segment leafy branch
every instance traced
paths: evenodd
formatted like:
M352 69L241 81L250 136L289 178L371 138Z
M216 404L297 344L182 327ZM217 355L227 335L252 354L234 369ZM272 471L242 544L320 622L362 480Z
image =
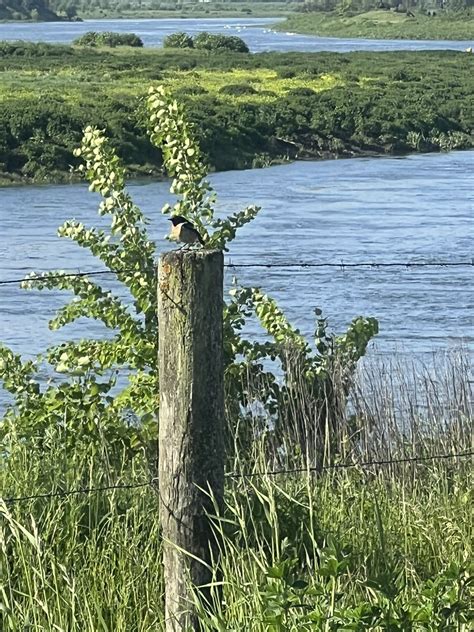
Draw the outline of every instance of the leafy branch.
M170 191L178 196L178 201L172 206L166 204L162 209L162 214L183 216L194 224L200 233L205 243L205 248L227 250L227 244L235 238L237 230L254 219L260 210L258 206L250 206L224 219L218 219L214 217L215 194L209 181L205 179L207 169L203 155L195 137L194 127L185 115L184 106L170 96L162 86L150 88L147 100L147 107L149 115L149 132L152 142L162 150L164 168L172 180Z

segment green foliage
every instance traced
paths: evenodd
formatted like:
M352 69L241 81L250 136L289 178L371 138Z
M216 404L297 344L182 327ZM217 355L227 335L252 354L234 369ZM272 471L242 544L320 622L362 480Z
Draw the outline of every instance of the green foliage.
M353 472L274 480L269 477L247 481L227 480L224 516L215 522L221 541L222 598L216 598L213 612L202 603L198 607L203 628L210 631L233 630L272 631L383 630L429 632L449 630L469 631L472 614L472 575L468 567L472 549L470 538L470 479L467 467L453 473L447 464L430 465L425 471L408 476L392 476L382 472L375 477ZM160 525L156 518L157 494L151 487L143 487L27 501L7 506L0 500L0 561L4 573L2 622L5 630L21 630L29 620L44 629L96 632L99 626L119 632L139 629L148 632L164 629L163 588ZM44 451L27 450L20 442L10 444L12 462L0 471L2 489L13 496L83 487L94 488L114 483L107 460L108 443L102 443L101 459L78 460L71 445L63 445L69 434L65 432L56 442L50 442ZM133 468L125 460L117 482L140 485L150 478L146 462L137 458ZM381 522L389 544L383 556L378 549L377 536L379 528L374 510L375 499L384 509Z
M52 435L63 423L54 419L53 410L67 424L85 425L97 439L110 433L109 441L133 450L145 445L154 432L154 399L157 388L155 361L156 319L155 312L156 294L154 268L155 249L146 232L145 219L125 189L124 172L116 153L98 129L86 128L81 147L75 154L85 159L83 169L90 182L90 190L103 196L98 212L111 218L109 231L89 228L71 219L58 229L58 236L71 239L100 259L109 270L113 271L129 292L131 302L124 301L85 276L76 277L60 272L29 275L22 285L26 288L66 290L74 295L73 300L61 308L50 322L50 328L57 329L84 317L101 321L114 335L103 340L83 340L61 344L48 350L45 358L53 370L65 377L63 384L50 383L44 390L40 388L37 375L39 367L32 363L23 364L6 349L1 350L0 377L15 397L15 404L7 412L2 433L7 437L13 432L24 439L33 440L47 429ZM118 385L116 375L119 368L129 374L128 385ZM126 417L131 413L136 423L127 428Z
M213 51L229 51L241 53L248 53L249 49L245 42L240 38L236 36L229 36L209 33L207 32L203 32L194 37L194 48L215 52Z
M143 42L135 33L98 32L90 31L73 41L73 45L79 46L98 47L107 47L114 48L120 46L143 47Z
M418 8L422 10L431 10L436 7L435 13L443 15L444 11L457 10L465 10L472 6L472 0L447 0L442 5L426 0L411 3L399 3L398 0L305 0L304 4L297 4L294 9L298 13L310 14L307 18L311 19L311 14L316 13L325 16L344 15L357 16L362 20L375 16L380 16L380 20L396 21L398 17L405 17L409 10L414 11Z
M460 393L468 393L470 376L468 358L453 357L439 365L423 369L411 380L413 363L403 361L397 374L393 358L374 365L372 373L359 375L353 406L358 415L365 409L365 441L360 433L355 452L345 455L345 461L356 466L308 473L306 455L296 455L295 445L280 446L263 433L254 437L251 460L236 454L227 467L237 476L226 476L224 513L213 519L220 543L220 594L216 591L212 612L206 604L198 604L203 630L315 630L381 630L411 631L470 630L472 617L472 464L470 458L430 459L431 454L454 454L471 449L472 406ZM2 622L5 629L22 629L28 620L45 629L97 632L99 619L116 632L162 630L164 617L161 542L155 486L146 484L156 471L140 450L133 455L123 449L93 416L87 424L79 412L93 393L82 394L78 387L74 397L50 412L53 426L38 430L36 443L15 435L15 425L2 447L4 456L0 470L0 486L4 498L91 488L98 491L0 504L0 564L3 570ZM424 459L418 463L404 463L387 467L361 467L354 463L413 456ZM255 387L248 372L240 386L251 395ZM141 485L135 489L99 489L116 483ZM298 468L294 473L262 475L263 471ZM397 416L400 402L405 402L403 418ZM397 387L392 407L389 399L396 383ZM294 461L287 463L290 448Z
M57 57L59 54L62 58L74 55L74 49L68 45L53 45L46 43L40 42L10 41L2 40L0 42L0 58L6 58L14 56L33 57L45 57L50 56Z
M265 578L258 588L262 602L262 622L270 632L282 632L289 629L288 624L294 619L293 610L304 606L297 618L297 629L301 631L323 630L391 630L396 631L449 629L455 626L465 630L471 614L468 593L464 590L472 580L464 569L453 566L445 569L440 576L423 584L417 598L407 598L405 583L401 577L382 578L378 580L369 579L362 585L368 595L366 599L362 599L354 606L341 606L342 596L338 589L351 563L350 550L340 549L333 539L329 538L328 545L321 550L319 564L315 570L317 579L316 587L306 579L298 579L298 560L287 557L267 570Z
M176 32L165 37L163 41L163 48L194 48L194 42L193 37L184 32Z
M337 443L337 426L342 412L346 407L346 399L349 393L358 361L364 356L369 342L378 332L378 321L374 318L356 317L344 335L336 335L329 331L328 319L323 317L321 310L315 309L316 323L313 349L304 336L291 325L275 300L265 294L258 288L242 288L236 287L231 290L232 301L226 308L226 352L230 375L235 376L250 373L258 386L256 391L259 403L266 411L267 420L272 419L271 423L280 443L283 436L290 437L293 444L300 444L302 451L316 461L320 459L322 446L329 442ZM263 344L249 341L242 337L240 333L247 319L253 314L272 340ZM283 372L283 377L269 370L275 360ZM246 406L252 402L245 401Z
M466 18L473 6L472 0L447 0L444 7L448 13L457 14L463 14L462 17Z
M110 229L96 230L73 220L66 221L58 230L58 236L71 239L97 257L128 290L129 300L119 298L87 276L70 276L60 271L29 275L22 284L25 288L64 290L73 293L74 299L61 308L50 322L50 329L61 328L83 317L98 320L113 334L102 340L82 340L65 343L47 350L46 362L65 379L59 387L54 383L41 390L37 377L40 368L36 362L24 364L7 349L1 349L0 377L15 397L15 406L8 409L3 433L7 438L13 430L25 440L50 426L49 409L61 411L68 406L79 418L98 420L119 446L123 441L129 450L146 445L154 428L153 416L156 410L157 375L156 370L156 293L154 267L155 247L148 237L145 219L125 188L125 172L117 153L101 130L87 126L75 157L84 160L80 168L90 183L89 189L102 197L98 214L110 217ZM320 399L333 375L337 362L344 366L341 383L347 383L370 338L377 332L376 320L356 319L344 337L336 338L326 334L325 320L318 321L317 355L313 355L307 342L288 322L273 300L257 289L236 290L225 314L227 375L230 390L234 391L236 408L250 404L246 393L240 389L240 374L246 369L263 378L259 401L271 413L279 413L277 430L286 432L289 403L297 387L293 378L298 370L310 386L311 396ZM172 178L171 191L178 199L173 206L165 205L162 213L182 215L194 223L202 235L205 249L225 249L241 227L255 218L260 208L251 206L226 218L214 218L214 193L205 177L207 172L202 154L184 108L162 88L150 88L147 103L151 141L162 150L164 167ZM239 335L246 318L254 313L275 342L262 345L250 343ZM265 358L278 359L285 370L282 385L271 372L264 375L260 363ZM77 397L82 391L88 404L77 411ZM334 398L328 401L321 423L335 406ZM116 380L116 372L127 372L128 384ZM124 426L126 417L131 414L135 420L134 428Z
M312 158L415 151L412 134L420 134L419 151L438 151L452 147L472 147L474 122L471 104L474 56L456 52L320 54L231 54L208 55L203 51L192 50L101 49L12 42L0 44L0 180L64 181L74 177L70 169L78 164L72 152L87 125L105 128L115 149L132 174L161 174L162 155L146 137L144 107L137 107L137 101L146 95L146 86L158 81L185 103L205 160L214 169L220 170L272 164L298 156ZM41 99L32 87L41 85Z
M183 32L178 32L165 37L163 44L164 48L192 48L210 51L231 52L239 52L248 53L249 49L244 40L236 36L230 36L213 34L206 32L202 32L197 35L192 37Z
M55 379L42 388L40 384L41 360L24 364L6 348L0 347L0 378L14 398L14 404L8 408L1 431L2 439L7 441L14 436L26 442L42 442L42 436L48 433L54 437L60 429L76 426L78 435L76 449L89 449L105 436L112 447L135 453L150 446L150 459L154 451L152 438L155 431L156 395L158 388L156 366L157 324L156 319L155 248L147 233L146 220L125 189L124 169L116 152L101 130L88 126L75 156L84 160L80 168L90 183L89 189L102 197L98 214L110 217L110 228L99 230L73 220L66 221L58 230L58 235L72 240L98 258L126 288L129 298L121 299L86 276L70 276L60 271L28 275L22 286L28 289L64 290L73 294L73 299L61 308L49 324L51 329L59 329L81 318L98 319L111 334L102 340L82 340L65 343L49 349L44 359L50 367L45 370L63 376L59 385ZM214 220L210 187L203 179L206 172L200 151L182 106L170 99L162 89L150 90L149 103L152 141L162 148L165 167L174 178L171 189L179 198L173 210L189 217L199 225L207 237L207 247L222 247L235 236L238 228L252 219L258 211L258 207L251 207L224 220ZM206 231L206 226L215 229L211 236ZM88 436L95 433L95 441Z
M253 94L257 94L257 91L251 85L243 84L230 84L220 88L219 93L232 96L239 96Z
M85 19L110 18L145 18L150 19L175 17L241 17L243 13L250 14L256 17L264 16L273 18L277 15L290 13L293 5L282 1L253 0L225 3L214 1L209 2L178 3L173 0L149 0L145 3L141 0L121 0L117 1L107 0L49 0L49 7L61 15L73 17L77 14Z
M81 494L69 498L45 499L22 507L7 505L0 499L0 524L2 580L2 630L19 630L29 628L31 623L45 630L61 629L71 631L93 632L100 628L123 632L134 629L150 630L159 628L162 586L159 525L156 519L156 498L152 491L139 489L118 490L115 495ZM98 446L99 453L88 459L82 458L72 440L77 432L72 424L60 437L67 445L58 439L32 452L27 457L19 442L12 444L14 465L10 467L8 476L2 471L2 489L30 491L61 491L66 487L98 487L110 484L123 474L127 483L141 483L147 474L147 465L142 459L136 458L135 471L128 466L117 474L110 469L110 460L115 456L105 440ZM142 600L148 590L145 576L153 573L154 595ZM112 588L115 593L112 606L106 593ZM16 473L17 483L10 478ZM124 587L133 585L132 591Z
M168 174L173 177L170 191L180 197L174 206L166 205L161 211L166 214L185 216L196 226L204 240L206 248L225 250L227 243L234 239L239 228L254 219L260 209L255 206L251 206L225 219L214 219L213 204L215 197L208 181L204 180L207 170L200 148L195 138L194 127L186 118L183 106L173 99L162 87L150 88L147 103L150 125L150 136L154 144L162 148L164 165ZM208 229L214 229L211 235Z

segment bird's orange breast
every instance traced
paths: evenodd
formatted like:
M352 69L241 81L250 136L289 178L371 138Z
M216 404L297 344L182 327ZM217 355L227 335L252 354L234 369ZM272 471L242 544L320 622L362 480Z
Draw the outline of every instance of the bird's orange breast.
M181 229L183 225L179 224L180 225L173 226L172 224L170 234L170 238L175 241L180 241L180 235Z
M172 226L170 233L170 239L184 243L191 244L199 242L199 236L196 230L188 227L185 223Z

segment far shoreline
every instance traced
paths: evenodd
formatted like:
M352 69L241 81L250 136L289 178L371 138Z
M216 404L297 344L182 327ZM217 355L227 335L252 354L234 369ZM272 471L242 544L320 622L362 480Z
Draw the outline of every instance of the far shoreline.
M415 151L388 153L362 150L351 154L331 154L327 152L320 156L306 156L289 159L284 158L280 159L276 158L269 164L262 166L247 165L241 168L221 169L210 169L207 176L217 173L236 172L272 168L302 162L325 162L339 160L372 159L390 159L397 158L401 159L413 156L427 156L453 153L463 151L474 151L474 148L455 148L448 151ZM75 185L87 182L82 175L74 173L62 175L58 173L58 179L38 181L14 176L9 178L0 173L0 189L19 188L37 186L64 186ZM127 183L140 181L145 183L158 182L164 182L171 179L162 173L161 169L157 169L156 173L145 173L145 170L130 170L125 167Z

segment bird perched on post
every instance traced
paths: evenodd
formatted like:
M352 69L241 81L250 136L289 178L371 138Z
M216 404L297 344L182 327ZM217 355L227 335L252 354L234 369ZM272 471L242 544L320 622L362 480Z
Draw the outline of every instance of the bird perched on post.
M183 247L197 243L204 245L204 242L200 234L191 222L182 216L176 215L168 218L172 223L172 227L170 233L170 237L173 241L177 241L183 243Z

